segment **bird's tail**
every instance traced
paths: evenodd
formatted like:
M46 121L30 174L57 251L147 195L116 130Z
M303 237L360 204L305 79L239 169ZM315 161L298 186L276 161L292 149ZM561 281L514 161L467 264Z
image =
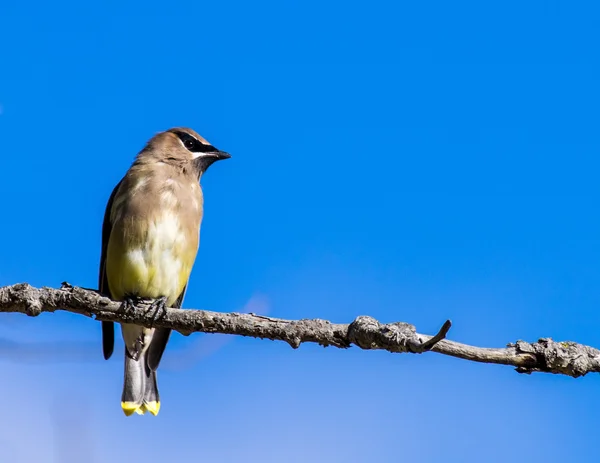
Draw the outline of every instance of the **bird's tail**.
M156 416L160 409L160 401L158 389L157 384L157 378L156 371L152 370L145 364L145 368L148 374L146 377L145 389L143 405L145 411L149 411L152 415Z
M154 415L158 414L160 408L160 404L157 383L156 372L151 370L146 363L146 357L144 352L138 359L133 359L129 354L126 348L125 357L124 383L121 401L121 406L125 415L129 416L134 413L143 414L147 411Z

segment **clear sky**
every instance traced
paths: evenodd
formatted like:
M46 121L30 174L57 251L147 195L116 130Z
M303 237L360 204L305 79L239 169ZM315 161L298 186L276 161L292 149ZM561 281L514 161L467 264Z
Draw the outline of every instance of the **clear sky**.
M283 318L317 317L345 323L364 313L385 321L414 322L420 332L434 333L448 317L454 322L449 338L489 348L545 336L600 346L600 219L598 190L600 106L597 2L473 2L153 1L120 2L3 2L0 8L0 136L1 168L0 286L20 282L57 287L63 282L96 288L102 216L108 196L148 138L178 124L191 127L234 158L211 167L203 180L205 207L201 246L184 306L222 311L256 311ZM519 375L509 367L475 364L430 353L416 356L302 345L297 351L283 343L213 335L173 336L160 371L161 415L125 418L119 405L122 382L121 344L110 362L102 359L99 322L62 312L33 319L20 315L0 315L0 461L68 463L198 461L302 462L443 461L449 462L590 461L596 457L600 410L599 376L576 379L549 375Z

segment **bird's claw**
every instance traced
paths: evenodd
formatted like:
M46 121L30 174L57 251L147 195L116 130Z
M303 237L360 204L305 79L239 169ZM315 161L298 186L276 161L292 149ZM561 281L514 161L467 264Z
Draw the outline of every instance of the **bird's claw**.
M156 299L150 304L150 305L146 311L146 315L153 314L151 315L153 323L163 318L166 314L167 304L166 305L167 299L166 295Z
M122 302L120 309L121 312L125 315L131 315L135 312L137 301L138 303L138 298L134 296L129 295L125 297L125 298Z

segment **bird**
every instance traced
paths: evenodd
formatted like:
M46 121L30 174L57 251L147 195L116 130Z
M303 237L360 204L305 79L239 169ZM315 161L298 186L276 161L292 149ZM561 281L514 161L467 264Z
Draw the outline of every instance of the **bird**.
M230 154L216 148L191 128L175 127L154 135L139 152L128 170L112 191L105 210L102 229L102 242L99 273L99 293L120 302L124 312L133 310L140 301L152 301L148 308L153 314L155 320L164 315L167 307L181 308L199 246L204 201L200 178L215 161L231 158ZM121 331L125 346L124 377L121 406L126 416L145 413L158 414L160 406L156 372L172 330L164 328L147 328L128 323L121 323ZM113 322L102 321L102 345L104 358L108 360L113 353L115 336Z

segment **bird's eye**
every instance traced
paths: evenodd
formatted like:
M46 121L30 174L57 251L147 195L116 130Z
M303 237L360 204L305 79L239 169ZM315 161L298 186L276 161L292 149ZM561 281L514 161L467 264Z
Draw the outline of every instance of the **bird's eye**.
M194 147L194 142L191 140L189 139L185 141L184 144L185 147L190 150Z

